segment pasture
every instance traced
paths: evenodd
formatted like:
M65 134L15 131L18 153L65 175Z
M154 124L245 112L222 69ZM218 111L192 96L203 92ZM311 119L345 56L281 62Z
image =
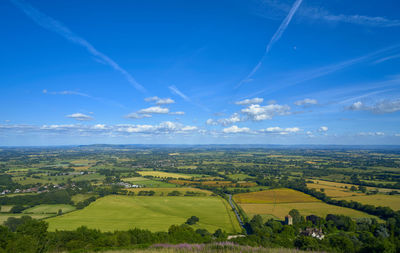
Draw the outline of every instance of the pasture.
M185 223L187 219L193 215L197 216L200 220L193 228L204 228L210 231L214 231L220 228L230 233L236 233L241 231L240 227L228 203L223 199L219 197L162 197L154 196L150 197L111 195L99 199L83 209L60 216L47 219L50 231L61 230L72 230L82 226L98 229L103 231L126 230L134 228L148 229L152 231L167 231L170 226L174 224L181 224Z
M241 204L263 204L284 203L295 203L314 202L318 202L318 200L311 196L295 190L284 188L279 189L274 189L255 192L238 194L233 197L236 203Z

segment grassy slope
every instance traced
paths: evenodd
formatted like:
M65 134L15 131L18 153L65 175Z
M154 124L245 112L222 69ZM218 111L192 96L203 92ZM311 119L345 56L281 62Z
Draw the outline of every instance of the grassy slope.
M126 230L136 227L153 231L166 231L172 224L183 224L190 216L194 215L200 217L200 222L192 227L196 228L204 228L213 231L220 228L232 233L240 230L238 223L225 200L219 197L149 197L145 196L141 197L135 197L112 195L99 199L84 209L73 212L60 216L48 219L50 232L56 229L63 230L71 230L83 225L93 228L99 229L103 231Z

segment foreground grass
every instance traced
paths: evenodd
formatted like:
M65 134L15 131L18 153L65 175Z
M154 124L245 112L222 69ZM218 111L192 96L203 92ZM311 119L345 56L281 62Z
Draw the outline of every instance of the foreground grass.
M129 196L111 195L99 199L83 209L45 220L49 223L49 231L62 230L73 230L83 225L85 226L103 231L128 230L136 227L153 231L167 231L170 226L175 224L178 225L185 223L188 218L194 215L200 218L199 224L193 225L193 229L204 228L212 232L219 228L224 230L229 233L235 233L240 231L239 225L227 203L223 198L210 196L204 197L181 197L137 196L133 197Z
M228 242L220 242L222 243L204 244L181 244L175 245L163 244L155 245L147 249L123 250L117 250L105 251L102 253L133 253L131 252L140 253L179 253L183 252L202 253L222 252L245 253L301 253L306 252L295 249L275 248L269 248L255 247L235 245L235 244Z

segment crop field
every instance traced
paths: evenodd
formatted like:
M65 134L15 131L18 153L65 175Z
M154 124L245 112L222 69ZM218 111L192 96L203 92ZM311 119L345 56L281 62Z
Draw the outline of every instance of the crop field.
M307 187L311 189L315 189L319 190L324 189L324 192L327 196L332 197L346 197L357 196L361 196L365 195L365 194L358 192L353 192L348 189L340 187L336 187L331 185L326 185L319 183L320 184L314 183L307 183Z
M197 216L200 220L193 228L204 228L213 231L220 228L230 233L237 233L240 229L239 225L227 202L223 199L219 197L159 197L155 196L149 197L109 195L94 202L84 209L47 219L50 231L61 230L72 230L84 225L90 228L95 228L103 231L126 230L136 227L153 231L167 231L170 226L174 224L183 224L187 219L193 215Z
M176 178L176 179L180 178L189 179L193 177L197 177L201 175L195 175L183 174L166 172L158 171L138 171L139 174L143 176L150 176L162 178Z
M255 192L238 194L233 197L236 203L240 205L240 206L249 217L259 214L265 217L280 219L282 219L293 209L298 209L302 215L308 215L312 214L324 217L328 214L341 214L349 216L353 218L372 217L377 218L377 217L358 211L351 209L327 204L311 196L295 190L284 188L279 189L275 189Z
M269 204L240 204L241 207L246 213L250 218L257 214L264 216L271 216L281 220L288 214L290 210L295 209L299 210L302 215L309 215L313 214L324 218L328 214L340 214L348 216L354 218L361 218L366 217L375 218L379 220L376 216L369 215L365 213L352 209L327 204L323 202L310 202L308 203L291 203Z
M203 196L209 196L213 194L213 193L209 191L196 188L184 187L180 187L182 188L134 188L126 189L130 192L138 193L141 191L154 191L155 193L154 197L155 196L167 196L169 192L170 193L174 191L178 191L179 192L183 195L187 193L185 192L193 192L201 194Z
M293 203L316 202L320 201L311 196L298 191L290 189L282 188L280 189L275 189L255 192L247 193L243 193L234 195L234 200L239 204L263 204L284 203Z
M23 211L23 213L28 214L57 214L57 212L61 209L63 214L64 213L65 213L73 211L76 209L74 206L63 204L41 204L27 209Z
M324 188L327 195L327 196L336 197L342 197L357 196L361 196L365 195L365 194L358 192L351 192L349 189L353 186L358 187L357 185L349 184L345 183L333 182L322 180L311 180L315 183L308 183L306 187L319 189ZM368 191L369 190L377 190L380 192L384 193L389 192L396 189L381 188L373 187L366 187Z
M354 201L359 202L363 204L367 204L377 206L386 206L396 211L400 210L400 195L390 195L379 194L375 195L357 196L350 197L346 197L334 198L340 200L341 199L349 201Z

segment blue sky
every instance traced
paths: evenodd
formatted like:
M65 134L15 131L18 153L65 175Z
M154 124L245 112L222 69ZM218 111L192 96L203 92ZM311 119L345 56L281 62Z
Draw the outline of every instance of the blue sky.
M277 0L182 1L148 0L83 1L7 0L0 2L0 56L0 145L58 145L104 143L243 144L400 144L400 1L367 1Z

